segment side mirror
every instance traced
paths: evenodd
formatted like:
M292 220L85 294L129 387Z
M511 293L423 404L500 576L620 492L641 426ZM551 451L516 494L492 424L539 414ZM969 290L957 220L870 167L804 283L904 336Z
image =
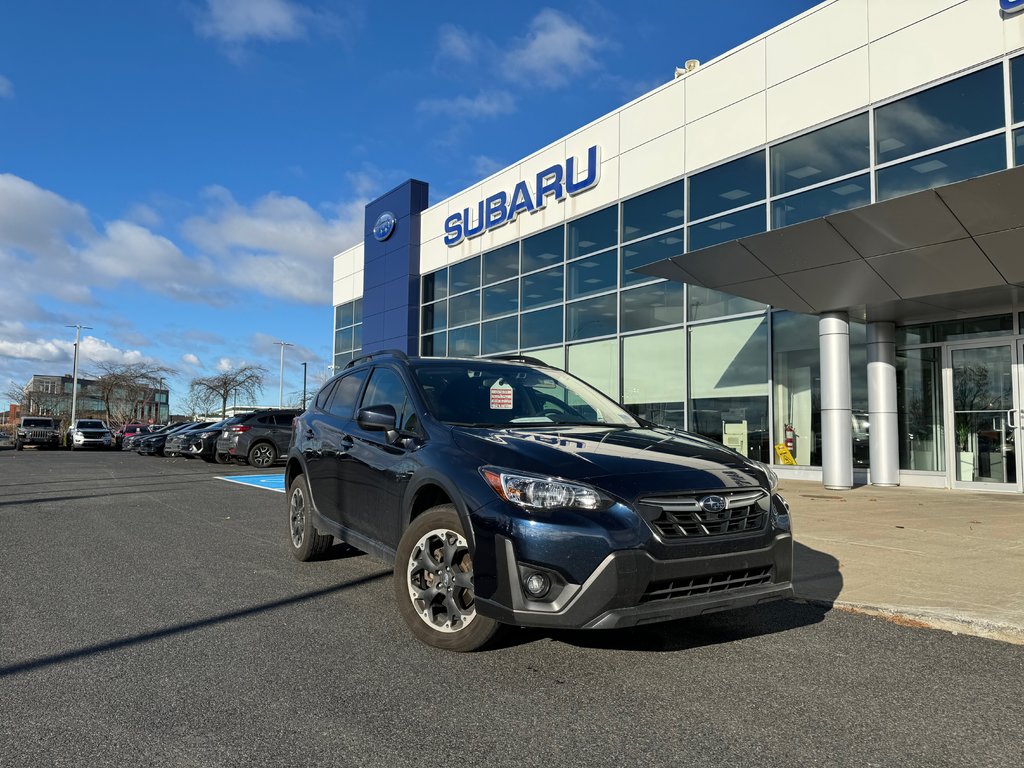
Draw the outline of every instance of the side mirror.
M383 404L361 408L357 415L357 423L360 428L369 431L383 431L388 442L392 443L399 437L396 429L397 415L393 406L389 404Z

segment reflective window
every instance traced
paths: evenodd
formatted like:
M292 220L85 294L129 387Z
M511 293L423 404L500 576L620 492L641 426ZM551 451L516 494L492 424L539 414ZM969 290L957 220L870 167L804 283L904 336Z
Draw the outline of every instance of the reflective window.
M564 370L566 368L565 357L565 348L560 346L559 347L542 350L534 350L529 353L529 356L533 357L553 367Z
M563 301L563 267L559 266L544 271L521 277L522 295L522 306L523 310Z
M482 354L493 354L510 351L515 351L518 347L518 317L512 316L499 320L483 323L481 332Z
M1013 131L1014 159L1014 165L1017 166L1024 164L1024 127Z
M906 470L945 471L945 449L943 437L941 348L925 348L917 350L898 350L896 358L896 373L898 424L900 448L900 468Z
M353 322L357 324L362 323L362 309L363 301L361 297L353 302Z
M448 355L458 357L475 356L479 355L480 339L479 324L451 330L448 334Z
M389 368L379 367L374 369L364 394L361 404L362 408L383 405L391 405L396 411L396 427L399 431L413 429L415 422L415 411L411 406L411 402L405 385L398 373Z
M476 290L451 298L448 302L448 326L454 326L461 325L472 322L478 322L480 318L480 290Z
M614 293L566 305L566 339L571 340L576 340L612 334L616 333L617 329L616 307L617 299Z
M361 349L361 331L362 327L360 323L360 325L356 325L352 327L353 335L353 350L358 351Z
M486 319L517 311L519 307L519 280L513 280L488 287L483 290L483 317Z
M521 316L521 348L526 348L558 344L563 341L563 310L562 306L558 306L534 312L526 313Z
M1010 65L1011 85L1012 93L1011 97L1012 105L1012 123L1024 121L1024 55L1011 60Z
M347 375L340 379L334 389L327 409L333 415L347 419L352 417L356 401L366 376L366 370L362 370Z
M719 441L748 457L762 461L769 460L767 395L768 385L768 342L767 323L764 318L754 317L695 327L690 330L690 359L700 363L690 367L691 391L691 409L690 430Z
M441 301L433 304L424 305L421 310L422 316L422 332L428 332L439 330L443 330L446 326L446 308L447 302Z
M445 356L447 352L446 343L446 332L423 336L421 343L421 354L424 356Z
M690 220L698 220L719 212L755 202L765 197L765 152L760 151L702 172L691 177L689 193Z
M1006 167L1006 149L1004 135L999 135L922 157L877 171L877 199L880 201L1002 170Z
M684 181L680 180L623 202L622 211L623 241L630 240L681 225L684 217Z
M522 241L522 272L524 273L562 262L565 254L565 233L563 225L527 238Z
M772 228L780 228L869 204L870 200L870 176L866 174L774 201L772 205Z
M621 332L627 332L680 323L684 321L684 309L683 284L674 282L664 281L621 292Z
M352 324L352 316L353 306L352 301L338 306L335 309L335 328L341 328Z
M443 269L424 275L422 279L422 300L424 303L447 297L447 269Z
M341 352L350 351L353 349L352 338L352 327L336 331L335 336L335 352Z
M611 250L599 255L584 259L568 264L568 272L567 285L568 298L572 299L612 289L617 288L617 251Z
M618 401L619 357L619 345L616 338L602 341L570 346L568 350L568 372L576 376L614 400Z
M875 109L875 134L877 163L883 163L1004 126L1004 100L1002 68L999 64L987 68Z
M820 356L819 349L818 319L813 316L783 311L772 314L773 354L773 373L775 416L775 442L786 446L798 466L821 466ZM778 456L773 454L773 460L778 462Z
M1011 314L947 321L934 324L934 341L939 342L948 342L965 340L984 337L1009 335L1013 335L1013 319Z
M869 120L868 115L864 113L788 141L771 148L772 194L777 195L789 192L869 167L870 157Z
M689 227L689 233L690 241L689 250L692 251L766 231L766 220L765 207L762 205L733 213Z
M478 256L449 266L449 283L450 293L454 294L480 287L480 257Z
M616 245L618 238L618 206L614 205L602 210L568 223L568 258L573 258Z
M626 286L651 280L650 276L631 271L645 265L680 255L684 252L684 230L681 228L656 237L622 246L622 285Z
M764 310L764 304L705 287L689 285L687 289L688 299L688 319L692 321L713 319L728 315Z
M686 361L685 344L687 332L683 329L628 337L622 340L622 356L623 378L622 403L630 413L658 424L681 428L685 427Z
M519 244L516 242L490 252L483 254L483 284L486 285L519 275Z

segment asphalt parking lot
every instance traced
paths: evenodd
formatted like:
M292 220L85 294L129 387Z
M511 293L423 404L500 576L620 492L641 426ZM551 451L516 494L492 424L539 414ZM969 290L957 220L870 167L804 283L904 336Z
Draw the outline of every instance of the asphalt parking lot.
M226 469L195 460L147 458L131 454L2 450L0 454L0 766L506 765L585 766L1007 766L1024 764L1024 651L1021 646L918 628L795 602L632 630L600 633L517 631L497 648L474 655L451 655L423 647L407 632L393 604L388 566L339 546L323 561L301 565L288 558L283 495L215 480ZM227 474L255 474L246 466Z

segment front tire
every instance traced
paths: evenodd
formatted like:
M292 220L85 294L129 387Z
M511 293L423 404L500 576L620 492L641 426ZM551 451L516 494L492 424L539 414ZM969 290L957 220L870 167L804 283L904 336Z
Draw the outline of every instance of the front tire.
M226 453L216 453L214 459L217 464L220 465L230 464L232 459L231 455Z
M288 499L289 551L294 559L304 562L320 557L333 543L333 536L320 534L313 524L312 507L308 488L303 475L298 475L292 481L289 488Z
M406 531L399 544L394 572L393 584L399 610L408 627L419 640L435 648L458 652L476 651L494 638L501 625L495 620L478 614L475 601L472 560L460 518L454 505L446 504L432 508L415 519Z
M251 448L248 454L248 461L250 465L261 469L271 467L277 459L277 451L275 446L269 443L258 443Z
M15 450L18 451L22 451L24 446L22 441L18 440L15 443Z

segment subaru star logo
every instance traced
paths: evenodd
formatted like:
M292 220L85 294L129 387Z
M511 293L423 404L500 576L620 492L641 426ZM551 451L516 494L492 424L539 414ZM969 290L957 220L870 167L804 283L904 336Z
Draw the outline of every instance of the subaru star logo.
M710 495L700 499L698 503L701 509L705 512L711 514L718 514L724 511L727 506L727 502L724 497L717 495Z
M1004 13L1011 14L1024 11L1024 0L1000 0L1000 7Z
M389 212L384 212L377 219L373 227L373 233L376 240L382 242L389 238L393 232L396 224L396 219L393 213Z

